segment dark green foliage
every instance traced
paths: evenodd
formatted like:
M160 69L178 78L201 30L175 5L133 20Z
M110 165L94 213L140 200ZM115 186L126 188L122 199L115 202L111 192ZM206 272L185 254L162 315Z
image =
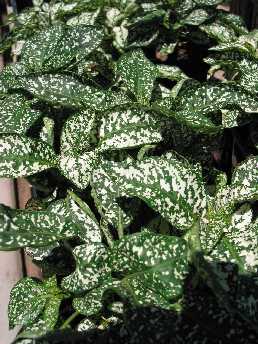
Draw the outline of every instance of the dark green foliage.
M36 207L16 210L0 205L0 247L3 251L23 248L43 270L43 282L24 277L12 290L9 310L10 326L23 325L16 343L181 343L257 343L257 306L258 229L257 214L258 188L257 136L258 90L257 61L258 35L256 31L248 32L239 18L216 7L224 1L216 0L117 1L113 0L47 2L34 0L34 6L7 20L16 22L14 28L0 44L3 51L15 43L23 46L17 53L18 63L6 66L0 75L0 176L13 178L25 176L32 184L37 197Z

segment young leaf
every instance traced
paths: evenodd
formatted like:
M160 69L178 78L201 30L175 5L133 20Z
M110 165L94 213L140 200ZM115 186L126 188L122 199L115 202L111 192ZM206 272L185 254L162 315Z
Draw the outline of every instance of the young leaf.
M9 305L8 308L9 325L11 329L16 325L25 325L32 324L37 318L43 310L47 301L48 295L47 291L42 284L31 278L27 277L20 280L13 288L11 292Z
M26 100L26 98L20 95L16 94L6 95L6 97L0 100L0 111L1 115L0 130L1 133L10 133L25 134L26 132L36 120L40 117L41 113L37 111L30 108L30 102Z
M11 134L2 134L0 137L0 176L3 177L15 178L18 177L27 176L56 166L57 162L57 158L55 154L49 145L43 142L26 137L21 135Z
M130 91L134 94L138 101L142 104L149 104L153 88L154 82L157 76L157 71L156 66L149 61L141 50L133 50L133 51L123 55L120 59L117 64L117 71L120 76L127 86Z
M109 270L106 263L107 257L107 249L103 244L99 243L88 243L88 244L77 246L73 251L74 256L76 261L76 270L70 275L66 277L62 280L62 288L71 292L75 293L79 293L98 287L107 277Z
M188 162L177 160L173 154L169 153L160 157L146 158L139 162L131 163L116 163L107 161L102 163L98 170L95 170L92 177L92 185L99 180L104 180L105 189L113 190L113 197L125 196L138 197L146 202L149 206L157 211L175 226L182 230L189 229L193 223L195 215L199 214L205 209L206 203L206 199L200 170L198 166L191 166ZM107 190L101 193L107 195Z
M117 149L128 148L158 142L162 140L161 131L159 120L155 114L149 113L139 109L129 109L125 110L120 110L109 113L103 118L99 133L100 139L100 150L103 151L110 149Z
M142 232L126 236L119 241L115 243L109 255L109 264L113 272L119 273L124 275L121 281L121 288L125 288L132 297L136 305L153 305L162 306L162 308L170 308L170 300L181 295L183 286L183 282L188 270L187 255L187 244L180 238L154 234L149 232L144 231Z

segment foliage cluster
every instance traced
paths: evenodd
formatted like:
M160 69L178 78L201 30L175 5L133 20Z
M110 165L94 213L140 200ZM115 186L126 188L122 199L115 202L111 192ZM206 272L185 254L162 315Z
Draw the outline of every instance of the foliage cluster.
M258 31L248 32L241 19L220 8L221 0L164 0L160 1L114 0L76 0L50 1L34 0L34 6L17 15L8 16L8 23L14 23L14 28L1 43L2 52L16 45L17 62L6 66L0 75L0 176L14 178L26 176L33 186L34 195L24 211L0 205L0 250L24 249L43 270L43 281L27 277L19 281L12 290L9 308L10 327L22 325L16 344L51 343L166 343L256 343L258 319L258 226L257 211L258 189L257 121L258 105Z

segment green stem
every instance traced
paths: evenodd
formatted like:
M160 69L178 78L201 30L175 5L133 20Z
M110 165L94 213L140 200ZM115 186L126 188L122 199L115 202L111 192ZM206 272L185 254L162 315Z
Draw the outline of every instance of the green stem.
M87 204L78 196L72 191L70 190L68 190L68 193L70 197L74 200L85 213L93 219L95 219L95 216Z
M105 237L110 248L112 248L113 244L113 240L114 241L112 236L108 228L108 226L106 221L102 220L100 226L101 229Z
M62 325L60 328L61 329L66 329L69 325L80 313L77 311L75 312L68 318L66 320Z

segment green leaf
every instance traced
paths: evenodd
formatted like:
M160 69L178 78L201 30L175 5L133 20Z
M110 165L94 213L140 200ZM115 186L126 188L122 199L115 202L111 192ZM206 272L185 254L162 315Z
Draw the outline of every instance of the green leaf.
M127 86L129 90L133 93L139 102L143 104L148 104L150 101L153 88L154 82L157 76L157 71L156 66L147 59L141 50L135 50L123 55L119 60L117 64L117 71L120 76Z
M109 90L106 91L82 84L76 79L68 75L50 74L46 74L41 76L18 78L14 88L21 88L26 90L31 93L34 97L50 103L61 105L68 107L74 107L78 108L87 107L94 110L100 110L104 111L108 109L111 109L116 106L126 104L130 102L127 96L121 92L113 92Z
M102 285L88 292L85 296L76 298L74 298L73 302L73 306L75 310L76 310L81 314L88 316L91 316L100 312L103 307L103 297L105 292L110 288L114 287L118 287L120 283L121 282L113 280L110 278L105 281L104 281Z
M0 220L1 225L0 240L0 246L2 250L12 250L21 247L32 247L43 248L33 253L34 254L39 255L40 260L44 255L48 254L51 249L57 245L57 241L68 238L79 237L83 240L87 237L87 232L84 228L78 227L71 217L66 204L66 200L59 200L50 205L46 210L31 211L25 210L15 210L5 206L1 205Z
M194 0L195 3L199 6L214 6L224 2L223 0Z
M224 228L224 235L212 252L210 256L211 259L215 259L220 261L224 261L234 263L238 265L241 272L255 272L257 268L258 264L258 229L257 224L253 224L252 221L253 213L249 206L245 204L234 213L232 217L230 225Z
M158 235L144 231L143 232L130 235L124 237L113 246L109 256L109 264L112 271L123 275L121 282L121 287L126 289L131 296L136 305L156 305L163 308L170 308L170 301L174 298L180 296L183 291L183 282L186 276L188 270L187 253L187 246L185 241L179 238L162 235Z
M33 35L33 37L26 41L22 51L22 57L21 61L28 66L29 69L33 71L51 71L59 69L67 65L75 58L79 60L93 51L99 46L103 37L102 31L92 26L78 25L74 27L67 27L60 25L56 25Z
M158 142L162 141L161 130L159 120L155 114L146 112L140 109L128 109L126 110L120 110L109 113L103 118L99 133L100 139L100 150L103 151L110 149L119 149L135 147L146 144Z
M37 318L43 310L47 301L48 295L47 291L42 284L31 278L27 277L19 281L13 288L10 295L10 300L8 308L9 325L12 329L16 325L27 325L33 323Z
M31 77L21 78L18 80L19 84L19 87L24 89L30 92L35 97L54 104L59 104L64 106L75 107L81 108L83 104L87 105L91 108L99 107L105 97L105 93L92 87L84 85L71 76L62 75L54 74L44 74L46 75Z
M215 121L221 111L229 108L236 107L248 113L257 112L258 108L258 98L253 97L250 93L244 91L240 88L230 85L218 83L205 83L201 84L189 81L184 83L175 101L166 98L152 106L159 111L163 111L166 115L174 117L178 122L183 123L199 131L215 131L220 128L219 125L214 124L209 117L212 113Z
M139 200L135 199L125 199L117 201L116 199L120 197L119 189L116 184L116 181L112 179L110 175L104 171L97 169L93 171L91 183L92 191L92 196L94 200L96 206L99 212L107 223L111 224L118 229L119 223L126 227L130 224L137 215L140 204Z
M84 190L88 186L92 172L97 164L99 159L99 151L90 151L92 152L87 152L78 157L68 156L62 156L60 159L60 167L61 173L79 188Z
M12 134L2 134L0 137L0 176L3 177L15 178L18 177L27 176L56 166L57 158L55 154L49 145L43 142L20 135Z
M63 155L76 156L86 150L90 150L90 143L89 143L92 127L93 129L96 114L90 110L86 110L76 114L68 118L66 122L62 131L61 140L61 151Z
M70 275L66 277L62 280L62 288L71 292L75 293L79 293L98 287L106 278L109 272L106 262L107 258L107 249L103 244L99 243L88 243L88 244L77 246L73 251L74 256L76 261L76 270Z
M50 256L54 248L58 247L59 245L58 243L54 243L47 246L41 247L36 247L38 248L32 247L26 247L24 250L26 254L27 255L28 255L35 261L41 261L45 259L46 257ZM1 237L1 232L0 234L0 239Z
M129 196L130 197L138 197L144 201L152 208L156 210L170 222L182 230L188 229L194 223L194 217L202 212L206 205L206 199L200 170L199 166L195 165L191 166L187 161L181 161L175 158L174 154L168 153L160 157L146 158L139 162L127 163L128 162L118 163L104 161L98 169L94 171L92 178L92 184L94 189L94 184L100 180L104 181L105 188L102 192L102 196L105 200L111 195L108 193L113 191L113 197Z
M204 23L210 16L210 15L206 10L202 9L197 9L193 11L187 16L187 17L182 20L182 23L185 24L190 25L197 26Z
M26 100L26 98L20 95L15 94L11 95L6 95L6 97L0 100L0 111L1 115L0 130L1 133L10 133L25 134L26 132L36 120L40 117L41 113L40 112L30 108L30 102Z
M53 119L46 117L44 117L43 120L44 125L42 129L41 128L40 137L41 141L46 142L48 145L53 146L54 144L54 129L55 123Z
M232 197L236 202L248 200L252 199L256 199L258 196L258 182L257 184L258 176L258 156L254 156L249 158L238 166L236 168L233 173L232 177L232 181L230 186Z
M225 11L221 11L218 13L218 17L220 21L226 24L234 29L234 31L241 35L249 33L245 25L243 18L237 15L231 13L223 12Z
M73 223L74 223L81 228L80 234L80 238L86 242L86 243L90 242L101 243L101 234L100 230L99 225L94 215L91 211L87 204L80 200L81 208L71 196L67 198L67 209L70 217Z
M199 28L203 31L210 37L217 40L219 42L226 43L231 41L235 38L236 39L237 38L234 31L231 27L221 24L223 23L217 22L212 22L214 23L203 25L202 24Z

